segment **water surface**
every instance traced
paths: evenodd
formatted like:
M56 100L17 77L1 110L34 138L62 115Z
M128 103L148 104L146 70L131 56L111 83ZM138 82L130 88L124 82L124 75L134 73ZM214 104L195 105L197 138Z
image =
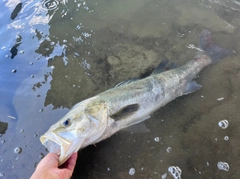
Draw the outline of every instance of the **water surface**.
M0 173L3 178L29 178L38 163L47 152L38 139L48 128L65 114L74 104L112 87L123 80L145 76L153 70L160 61L167 58L171 61L181 65L192 59L197 51L192 47L197 47L199 35L203 29L209 29L212 33L214 41L221 46L232 49L239 53L240 2L235 0L223 1L204 0L200 1L154 0L115 0L87 1L29 0L23 1L10 0L1 2L0 52L1 56L0 75ZM90 146L80 151L75 171L72 178L87 178L91 179L106 178L173 178L167 169L172 166L178 166L182 172L181 178L239 178L239 136L239 113L240 65L238 54L203 70L196 79L203 87L200 91L178 98L153 114L150 119L144 122L146 129L138 125L126 131L121 131L110 138L94 146ZM229 166L229 171L221 170L218 166L219 162L226 162ZM230 124L225 130L217 124L222 120L227 120ZM11 14L19 3L23 5L11 20Z

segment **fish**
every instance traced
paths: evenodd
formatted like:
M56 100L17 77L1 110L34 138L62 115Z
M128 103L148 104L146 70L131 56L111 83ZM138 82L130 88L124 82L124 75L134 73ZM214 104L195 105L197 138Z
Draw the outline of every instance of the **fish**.
M127 127L149 119L152 113L178 97L184 95L195 92L203 87L194 80L200 71L205 67L213 63L217 63L226 57L236 53L235 51L228 49L221 48L213 43L210 31L204 29L200 36L199 45L200 49L192 60L181 66L171 63L167 60L163 60L157 68L153 71L151 75L142 79L131 79L120 83L114 87L99 94L84 100L78 103L64 116L57 122L51 126L47 132L39 138L41 142L49 151L59 155L59 165L63 164L73 153L89 145L95 144L103 140L108 138L120 130Z

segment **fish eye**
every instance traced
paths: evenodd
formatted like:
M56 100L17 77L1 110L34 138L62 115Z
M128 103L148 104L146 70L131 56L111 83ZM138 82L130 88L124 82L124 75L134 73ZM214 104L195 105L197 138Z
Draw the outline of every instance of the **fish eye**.
M64 127L68 126L70 123L70 119L69 118L65 120L62 124Z

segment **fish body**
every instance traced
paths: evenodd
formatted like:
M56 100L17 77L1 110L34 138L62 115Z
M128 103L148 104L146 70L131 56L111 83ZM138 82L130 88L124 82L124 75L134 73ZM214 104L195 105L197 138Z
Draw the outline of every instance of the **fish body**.
M188 62L183 66L176 68L176 65L169 65L168 61L163 61L155 71L150 76L143 79L136 79L124 82L115 87L83 101L75 105L65 116L52 126L50 128L40 139L43 144L48 148L49 152L53 152L59 154L59 165L65 162L71 155L74 152L89 145L94 144L109 137L118 131L124 128L143 121L149 118L151 113L178 97L195 91L202 87L193 80L200 71L205 67L220 60L233 53L233 51L224 49L214 45L211 40L210 31L204 30L200 38L200 46L202 50L198 52L194 59ZM170 67L167 71L166 69Z

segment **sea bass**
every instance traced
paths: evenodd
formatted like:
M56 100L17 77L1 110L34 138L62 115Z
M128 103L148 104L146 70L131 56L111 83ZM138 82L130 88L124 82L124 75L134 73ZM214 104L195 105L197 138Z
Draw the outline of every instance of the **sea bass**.
M150 118L150 114L152 113L176 98L183 95L188 94L200 89L201 87L194 79L201 70L212 63L215 63L228 56L234 53L234 51L228 49L224 49L213 44L210 34L211 34L208 30L204 30L200 36L199 47L201 49L193 59L182 66L178 67L174 64L169 64L167 60L163 61L153 72L150 76L143 79L135 79L126 81L121 83L115 87L83 101L77 104L63 117L48 130L40 139L43 145L47 148L49 152L53 152L59 155L59 165L65 162L72 154L80 149L103 140L109 137L118 131L122 129Z

